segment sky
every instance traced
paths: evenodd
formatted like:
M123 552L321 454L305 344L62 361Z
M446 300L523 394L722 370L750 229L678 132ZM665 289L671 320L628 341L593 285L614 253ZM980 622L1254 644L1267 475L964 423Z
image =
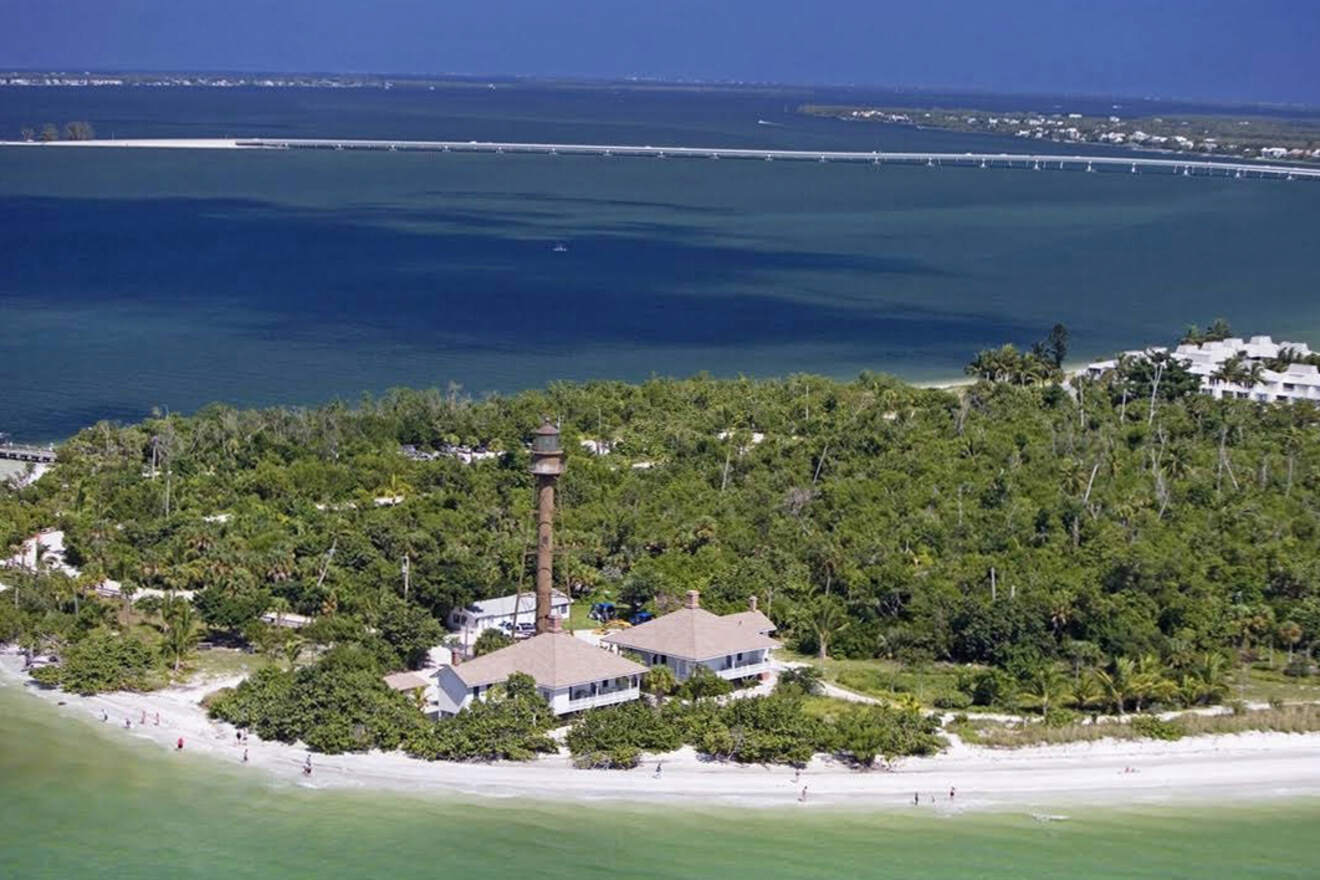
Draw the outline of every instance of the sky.
M1171 98L1320 105L1320 0L906 0L467 0L0 0L0 68L350 72L687 79Z

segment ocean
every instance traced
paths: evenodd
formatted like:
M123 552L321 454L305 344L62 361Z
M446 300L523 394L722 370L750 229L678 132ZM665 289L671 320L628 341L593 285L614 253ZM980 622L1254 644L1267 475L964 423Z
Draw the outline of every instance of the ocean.
M518 876L580 880L596 878L799 880L845 878L1159 878L1312 878L1320 851L1320 800L1273 801L1250 806L1056 810L1062 821L1043 821L1018 811L953 815L848 809L753 809L730 804L672 807L573 802L556 803L427 794L318 790L275 780L256 770L135 740L78 713L34 699L12 684L0 689L0 875L27 880L91 877L148 880L155 878L423 878L457 875L472 880Z
M541 386L553 380L695 374L774 376L811 371L845 378L870 369L921 381L953 378L978 349L1008 341L1028 345L1059 320L1072 330L1074 360L1173 340L1185 324L1225 316L1241 331L1320 343L1320 252L1311 240L1320 223L1320 186L1296 182L964 168L455 154L40 149L0 147L0 430L33 442L60 438L98 419L138 420L156 406L187 412L214 400L242 405L311 404L404 386L459 386L473 394ZM435 89L1 88L0 136L16 137L20 125L87 118L103 137L192 137L256 135L482 139L853 149L1014 150L1019 143L979 136L800 117L792 109L809 100L1098 110L1097 100L833 93L804 90L680 90L472 83Z

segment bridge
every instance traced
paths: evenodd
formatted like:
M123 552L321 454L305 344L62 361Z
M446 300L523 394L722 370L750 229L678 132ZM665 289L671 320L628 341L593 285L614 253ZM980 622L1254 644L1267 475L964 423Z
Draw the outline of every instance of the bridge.
M52 449L46 448L7 444L0 444L0 459L38 463L53 463L56 459L56 454Z
M338 150L575 156L632 158L778 161L943 167L1014 168L1034 170L1066 170L1092 172L1159 173L1170 175L1269 178L1287 180L1320 180L1320 167L1229 160L1077 155L1021 153L962 153L855 151L711 147L691 147L475 141L369 140L357 139L290 139L246 138L229 142L233 147L255 149L304 150Z

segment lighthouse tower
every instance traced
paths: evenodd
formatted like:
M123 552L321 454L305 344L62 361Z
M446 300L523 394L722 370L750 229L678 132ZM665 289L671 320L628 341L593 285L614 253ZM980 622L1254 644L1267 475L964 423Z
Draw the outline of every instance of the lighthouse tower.
M547 419L533 433L530 470L536 479L537 509L537 531L536 594L535 626L537 635L551 630L551 593L553 581L553 527L555 490L558 478L564 469L564 454L561 446L559 430Z

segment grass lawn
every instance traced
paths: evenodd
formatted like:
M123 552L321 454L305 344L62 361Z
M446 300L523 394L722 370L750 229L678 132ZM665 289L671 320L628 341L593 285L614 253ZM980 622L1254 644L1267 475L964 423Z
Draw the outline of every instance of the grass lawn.
M592 599L575 600L570 607L570 614L568 622L568 629L573 631L578 630L590 630L601 625L588 617L592 603Z
M251 653L232 648L217 647L207 650L196 651L187 659L186 667L194 677L226 677L238 675L249 675L264 667L271 665L276 661L266 655L255 652Z
M1282 673L1285 657L1279 655L1272 670L1266 663L1255 664L1248 671L1244 688L1240 670L1231 677L1232 685L1227 699L1244 699L1250 702L1267 702L1273 700L1281 700L1287 702L1320 700L1320 679L1314 676L1307 678L1298 678L1287 676Z
M940 663L925 664L919 667L909 667L895 661L876 659L866 660L818 659L812 656L783 652L781 656L784 660L806 662L820 669L824 680L861 694L883 698L893 698L909 693L924 705L929 706L935 698L956 692L957 675L970 667Z

